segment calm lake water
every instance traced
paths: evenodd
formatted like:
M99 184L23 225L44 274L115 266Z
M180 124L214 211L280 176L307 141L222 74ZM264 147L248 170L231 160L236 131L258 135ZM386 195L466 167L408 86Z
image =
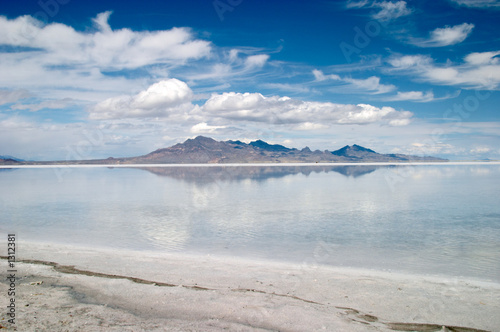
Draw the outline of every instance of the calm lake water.
M0 229L2 233L15 232L20 240L60 243L106 248L211 254L304 263L366 268L423 274L471 277L500 282L500 165L439 166L396 166L228 167L108 168L42 169L20 169L0 170Z

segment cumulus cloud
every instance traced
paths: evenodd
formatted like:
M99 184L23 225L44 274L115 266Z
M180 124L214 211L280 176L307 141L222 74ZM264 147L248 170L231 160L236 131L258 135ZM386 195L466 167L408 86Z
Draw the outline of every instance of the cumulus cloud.
M315 124L329 125L334 124L355 124L384 123L395 126L408 125L413 114L407 111L398 111L390 107L384 107L380 108L366 104L351 105L347 104L337 104L326 102L311 102L276 96L266 97L259 93L242 93L228 92L230 93L216 94L212 95L202 107L203 111L217 117L233 121L247 121L274 124L303 124L303 128L310 127Z
M415 39L410 42L416 46L423 47L440 47L452 45L463 42L467 38L474 28L474 24L464 23L451 27L447 26L443 28L438 28L432 31L428 39Z
M146 90L140 92L132 97L127 95L109 98L92 107L90 111L90 119L108 119L138 117L167 117L174 112L189 112L193 107L191 101L193 97L193 92L186 83L176 79L169 79L158 82L152 85Z
M6 104L13 103L21 99L23 99L27 98L31 96L29 92L25 90L0 90L0 105Z
M409 56L395 56L388 61L392 67L391 70L396 71L412 76L416 75L422 80L434 83L446 85L459 85L465 88L488 89L494 90L500 88L500 62L498 56L500 51L492 52L480 52L472 53L466 56L463 63L459 64L446 63L441 65L437 64L428 56L421 55Z

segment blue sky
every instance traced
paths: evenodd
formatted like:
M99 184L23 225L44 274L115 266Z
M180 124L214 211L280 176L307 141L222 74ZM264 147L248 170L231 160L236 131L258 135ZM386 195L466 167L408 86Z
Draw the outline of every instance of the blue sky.
M264 140L292 147L335 150L347 144L359 144L383 153L400 153L443 156L452 159L500 159L500 40L499 27L500 1L484 0L402 1L265 1L235 0L183 1L133 1L28 0L0 1L0 154L38 160L103 158L141 155L201 134L218 139Z

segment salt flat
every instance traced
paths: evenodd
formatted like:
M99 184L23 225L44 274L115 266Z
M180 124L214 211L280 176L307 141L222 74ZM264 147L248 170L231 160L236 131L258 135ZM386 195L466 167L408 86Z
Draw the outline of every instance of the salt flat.
M50 244L20 242L17 267L18 272L17 313L16 327L19 331L84 329L97 331L217 331L225 329L237 331L382 331L405 330L427 331L442 330L442 326L458 326L470 328L461 331L487 330L496 331L500 325L500 284L453 278L411 275L321 266L312 263L294 264L220 257L75 247ZM6 304L7 284L4 269L1 286L2 302ZM4 310L1 325L9 327Z

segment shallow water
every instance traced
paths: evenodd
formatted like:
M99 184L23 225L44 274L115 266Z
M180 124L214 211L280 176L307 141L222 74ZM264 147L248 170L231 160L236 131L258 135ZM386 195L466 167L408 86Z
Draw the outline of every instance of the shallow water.
M0 230L4 233L16 233L20 240L60 243L99 247L225 255L311 264L322 264L424 274L471 277L500 282L500 165L439 166L393 166L225 167L113 168L35 169L0 170Z

